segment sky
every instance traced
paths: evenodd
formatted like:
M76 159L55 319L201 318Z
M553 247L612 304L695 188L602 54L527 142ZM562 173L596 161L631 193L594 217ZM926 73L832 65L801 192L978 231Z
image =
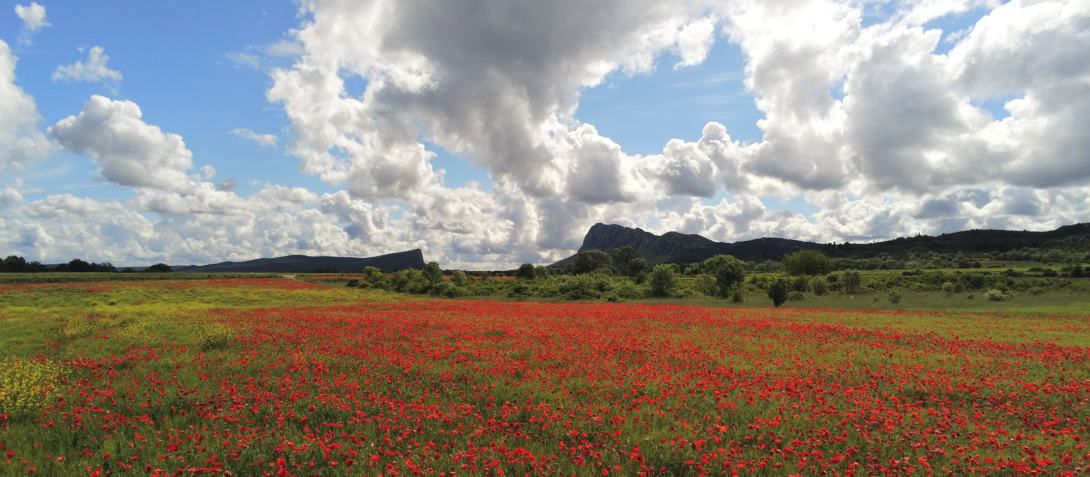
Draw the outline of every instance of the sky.
M589 227L598 222L701 235L724 243L771 236L820 242L862 242L971 229L1046 230L1090 220L1090 2L967 0L496 0L350 0L138 2L0 2L0 253L54 264L75 258L124 266L215 263L296 254L364 257L418 248L447 268L494 269L553 262L575 253Z

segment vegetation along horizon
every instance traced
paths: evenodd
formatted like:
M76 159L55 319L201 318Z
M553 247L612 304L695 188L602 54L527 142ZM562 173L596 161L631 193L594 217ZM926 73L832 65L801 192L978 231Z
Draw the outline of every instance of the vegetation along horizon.
M1032 256L896 257L873 266L805 251L758 263L718 255L700 263L649 265L636 251L583 251L566 269L525 265L501 278L428 266L389 274L372 268L353 273L279 275L143 273L5 273L0 288L0 475L490 475L613 475L636 476L771 475L1080 475L1090 473L1090 413L1086 407L1090 389L1090 286L1079 253L1035 262Z

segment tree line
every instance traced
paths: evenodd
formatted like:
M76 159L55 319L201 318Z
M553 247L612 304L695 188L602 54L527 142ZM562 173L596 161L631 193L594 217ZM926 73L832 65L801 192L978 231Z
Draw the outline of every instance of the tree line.
M0 273L43 273L47 272L76 273L86 273L90 272L105 273L115 273L136 272L130 267L119 269L109 262L98 263L85 261L78 258L50 267L43 264L38 261L28 261L22 256L11 255L0 261ZM144 272L157 273L168 273L172 271L170 266L162 263L158 263L143 270Z

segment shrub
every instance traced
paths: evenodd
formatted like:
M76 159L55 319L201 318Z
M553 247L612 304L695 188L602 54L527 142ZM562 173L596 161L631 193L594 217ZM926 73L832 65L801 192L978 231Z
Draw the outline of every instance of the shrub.
M796 291L792 291L788 293L787 299L790 301L801 301L805 299L805 294L802 292Z
M693 289L706 296L714 296L718 290L718 288L715 277L707 274L698 274L694 281Z
M946 282L942 284L941 289L944 295L948 297L953 295L956 291L956 285L951 282Z
M843 274L842 278L839 281L842 291L846 294L853 294L858 293L861 287L862 283L860 272L857 270L846 270Z
M652 295L658 297L670 297L676 295L679 287L679 279L673 267L669 265L659 265L653 268L650 284Z
M1069 273L1070 278L1080 278L1085 276L1085 272L1081 264L1076 264Z
M730 296L731 301L735 303L740 303L744 302L745 296L745 286L740 283L734 286L731 291Z
M805 292L809 291L809 285L810 279L806 276L799 276L792 280L792 285L791 287L793 291L801 292Z
M595 277L588 275L578 275L567 278L558 288L559 293L567 300L580 300L597 299L601 297L601 291L597 290Z
M470 282L467 276L464 271L458 270L452 271L451 279L452 283L457 286L461 287L465 286Z
M782 277L778 277L771 282L768 288L767 294L773 301L774 306L778 307L787 301L790 285L787 279Z
M1010 294L1001 290L996 289L992 289L985 292L985 298L990 301L1003 301L1011 298Z
M358 287L360 284L360 280L356 279L351 279L346 283L346 287Z
M527 297L532 296L532 288L528 285L524 283L519 283L514 286L508 294L508 297L512 298L521 297Z
M891 289L888 293L888 299L891 304L897 304L901 301L902 295L900 291L896 289Z
M820 296L824 295L828 290L828 282L825 278L821 277L815 277L811 282L810 286L812 290L815 295Z

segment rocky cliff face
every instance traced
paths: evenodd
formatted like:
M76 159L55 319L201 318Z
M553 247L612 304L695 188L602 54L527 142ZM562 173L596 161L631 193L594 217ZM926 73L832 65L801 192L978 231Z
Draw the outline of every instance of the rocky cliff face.
M732 255L744 260L768 256L772 257L803 250L820 250L823 246L813 243L774 238L766 238L732 244L716 242L701 236L674 232L669 232L661 236L636 228L630 228L618 225L608 225L599 223L590 228L579 251L594 250L601 250L608 253L614 249L627 245L636 248L650 264L671 263L695 263L720 254ZM573 256L552 265L561 267L573 262Z
M608 253L614 249L627 245L635 248L644 255L660 237L654 234L638 228L633 229L619 225L609 225L598 223L590 228L579 251L594 250L601 250Z

